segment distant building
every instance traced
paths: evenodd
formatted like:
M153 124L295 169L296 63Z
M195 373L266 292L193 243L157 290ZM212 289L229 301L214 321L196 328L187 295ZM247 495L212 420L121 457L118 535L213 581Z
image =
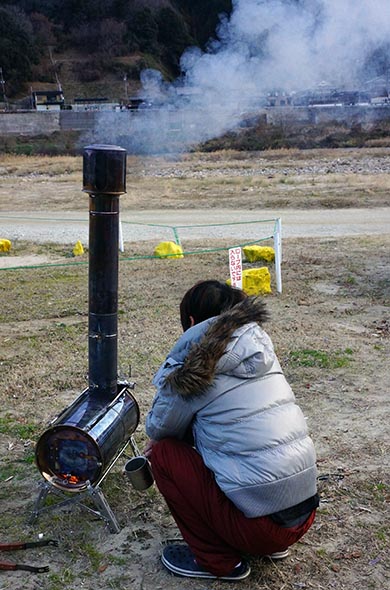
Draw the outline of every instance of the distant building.
M117 110L121 109L119 103L113 102L109 102L108 98L102 97L89 97L85 98L75 98L74 103L70 106L71 110L78 111L94 111Z
M275 91L270 93L269 93L267 97L267 102L268 106L273 107L290 106L292 101L291 96L286 93L282 91Z
M32 91L32 96L33 108L39 111L57 110L61 110L64 105L64 96L61 90L46 90L42 91Z
M370 80L365 83L364 86L366 91L370 96L373 102L377 103L382 101L383 102L387 102L383 100L389 97L390 86L389 75L385 76L380 76Z

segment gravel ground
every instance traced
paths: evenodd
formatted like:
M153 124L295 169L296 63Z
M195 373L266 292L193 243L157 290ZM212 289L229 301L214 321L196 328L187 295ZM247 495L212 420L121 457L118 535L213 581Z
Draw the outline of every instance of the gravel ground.
M388 234L390 226L390 207L370 209L295 210L270 210L248 211L228 209L194 210L147 210L127 212L122 213L123 241L164 240L172 240L174 236L171 227L194 225L198 226L204 224L209 227L178 228L181 239L217 238L254 239L272 235L273 231L274 219L281 217L284 237L332 237ZM38 213L0 213L0 236L13 240L24 240L40 242L72 243L80 239L85 245L88 241L88 212L61 212ZM254 221L272 220L268 223L253 223Z
M245 167L235 168L231 166L219 166L217 161L214 167L205 167L195 170L191 167L185 167L186 162L191 163L191 155L179 167L173 163L168 163L161 167L161 160L157 160L158 165L151 159L141 172L144 177L179 178L206 178L212 176L228 176L232 177L253 176L267 176L280 175L293 176L310 175L315 176L327 174L375 174L388 173L390 166L390 155L385 154L387 150L381 149L381 155L376 154L374 149L371 154L359 155L358 150L351 150L350 157L347 150L343 150L342 157L335 157L337 150L333 153L320 153L321 160L306 159L304 152L301 152L301 161L297 163L297 152L292 150L291 161L285 157L277 159L278 153L273 164L269 154L264 157L260 157L256 151L251 154L245 153ZM204 158L210 164L210 155L206 154ZM202 156L196 155L200 165L202 162ZM234 161L239 161L239 156Z

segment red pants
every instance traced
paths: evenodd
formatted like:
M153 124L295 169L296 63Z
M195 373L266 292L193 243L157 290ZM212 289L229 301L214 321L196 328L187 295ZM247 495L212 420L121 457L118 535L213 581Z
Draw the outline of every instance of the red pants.
M314 520L315 510L306 522L294 528L284 528L276 524L269 517L248 518L225 496L216 483L212 472L205 466L201 457L190 445L174 439L165 439L154 444L151 459L152 467L157 486L164 497L182 535L194 554L198 563L216 576L228 575L241 559L242 553L260 556L283 550L298 541L310 527Z

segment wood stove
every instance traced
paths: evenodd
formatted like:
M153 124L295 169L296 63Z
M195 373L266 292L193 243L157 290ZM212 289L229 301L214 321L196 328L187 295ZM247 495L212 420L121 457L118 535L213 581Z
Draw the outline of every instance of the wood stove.
M132 435L139 424L139 407L132 393L134 383L118 382L117 371L118 328L118 253L119 231L119 196L125 192L126 164L126 151L118 146L100 145L90 145L83 150L83 191L89 193L89 255L88 386L71 405L66 408L53 420L37 442L35 455L38 468L44 479L32 516L33 520L43 510L65 504L76 503L102 517L108 524L111 532L119 532L119 526L99 486L129 444L135 454L140 454ZM49 492L62 497L63 501L48 507L43 505ZM93 510L84 503L85 498L92 498L98 510Z

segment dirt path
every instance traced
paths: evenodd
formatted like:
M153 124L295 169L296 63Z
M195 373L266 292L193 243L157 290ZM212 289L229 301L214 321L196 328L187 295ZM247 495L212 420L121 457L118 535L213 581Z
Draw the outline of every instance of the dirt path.
M389 233L390 225L390 208L362 209L298 210L291 209L271 210L240 210L224 209L174 210L170 209L154 210L122 211L121 216L124 241L133 241L173 239L172 226L206 225L217 224L213 227L179 228L179 234L190 239L228 237L254 239L272 234L273 220L280 217L283 225L283 237L333 237L367 235L381 235ZM28 211L0 213L0 236L12 240L28 240L38 242L72 243L79 240L86 244L88 238L88 211L82 212L68 211L39 213ZM248 223L262 220L270 220L269 224Z

